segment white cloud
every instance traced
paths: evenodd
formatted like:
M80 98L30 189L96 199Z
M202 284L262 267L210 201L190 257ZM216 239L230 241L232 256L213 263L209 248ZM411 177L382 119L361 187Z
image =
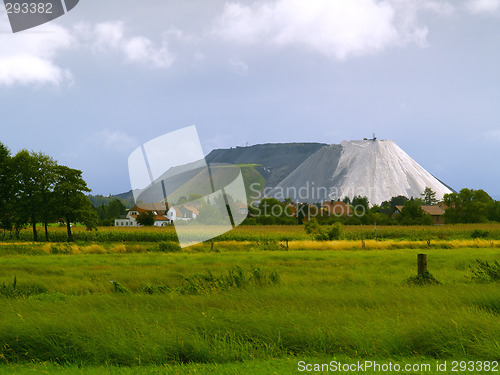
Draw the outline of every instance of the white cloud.
M113 48L119 48L124 38L124 26L123 22L117 21L111 21L113 22L108 22L97 24L94 29L94 46L100 49Z
M137 62L145 64L150 64L158 68L167 68L173 63L174 59L165 44L161 47L155 47L153 43L149 39L142 37L135 37L127 41L123 46L123 50L128 60L132 62Z
M500 0L469 0L466 4L466 9L472 13L478 14L481 13L493 13L497 12L500 8Z
M249 70L249 66L242 60L238 57L232 57L229 59L229 63L233 72L234 72L241 75L247 75Z
M123 132L115 130L106 129L96 134L96 140L107 148L113 151L127 154L139 144L136 139ZM95 142L95 140L92 141Z
M176 27L172 26L167 31L162 34L165 39L169 39L174 38L178 40L183 42L190 43L198 42L201 40L199 36L192 34L186 33L185 31L181 30Z
M125 37L125 24L120 21L111 21L97 24L93 27L85 24L78 25L76 29L92 48L102 53L106 51L117 51L123 54L123 55L128 62L137 63L150 66L157 68L167 68L173 63L174 57L167 47L165 39L160 47L147 38L142 36Z
M138 36L126 37L124 22L115 21L100 23L95 25L85 24L78 24L71 31L55 23L48 23L33 30L12 34L6 13L0 13L0 86L27 85L39 85L48 84L57 86L72 81L72 75L69 69L65 69L58 64L57 57L64 51L80 48L90 48L99 53L114 52L121 53L127 62L160 68L167 68L173 63L174 57L167 47L165 35L161 45L156 44L146 37ZM178 38L185 37L180 30L171 30L169 35Z
M26 85L36 83L48 83L58 85L66 80L71 81L71 72L62 69L49 60L31 55L17 56L4 58L0 58L0 85L10 86L16 84Z
M447 2L441 1L424 1L420 2L415 3L418 5L424 10L430 11L436 14L443 16L449 16L455 12L455 10L454 6Z
M59 85L65 82L71 81L71 72L57 65L55 59L60 52L72 48L73 38L67 29L55 24L48 24L40 26L36 32L27 32L12 34L6 15L0 13L0 86L9 86L17 84L25 85L36 84L44 84Z
M424 46L428 29L418 25L415 15L395 13L407 3L403 1L349 0L316 0L312 2L301 0L278 0L273 2L245 5L241 3L226 3L222 14L218 17L213 26L213 33L225 40L241 43L267 43L278 46L302 46L332 58L340 59L374 53L392 46L397 46L413 43ZM427 1L428 8L444 11L431 1Z
M500 141L500 130L496 129L494 130L488 131L481 134L480 138L481 138L487 141L493 141L497 142Z

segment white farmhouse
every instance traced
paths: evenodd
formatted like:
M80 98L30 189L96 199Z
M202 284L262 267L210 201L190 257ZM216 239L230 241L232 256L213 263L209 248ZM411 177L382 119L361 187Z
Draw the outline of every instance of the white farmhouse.
M154 226L164 226L173 224L174 221L181 220L186 221L194 219L198 216L199 212L197 208L191 205L186 204L178 206L168 206L168 204L162 203L158 203L148 204L140 203L129 210L125 218L115 219L115 226L120 227L137 227L141 225L136 221L139 214L143 212L153 212L155 220Z

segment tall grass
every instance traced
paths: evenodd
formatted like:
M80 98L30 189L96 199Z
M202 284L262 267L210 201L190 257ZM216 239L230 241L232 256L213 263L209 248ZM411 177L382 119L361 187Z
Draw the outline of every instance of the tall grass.
M500 321L497 308L500 297L499 285L470 282L470 267L479 259L492 262L500 258L499 251L493 247L449 250L429 249L429 269L442 284L429 287L406 286L404 281L416 272L416 250L341 251L272 251L201 253L67 254L0 257L0 282L10 283L15 275L18 283L40 283L48 292L27 297L11 298L0 297L0 361L15 363L46 361L84 365L135 365L175 363L224 363L291 356L347 356L351 358L464 358L491 360L500 358ZM183 293L175 288L186 284L186 279L202 281L208 286L214 285L238 266L242 268L244 276L233 270L232 283L253 277L260 281L274 273L279 275L279 283L250 283L243 287L220 288L215 293ZM170 291L148 294L143 291L147 285L172 287ZM126 288L127 293L115 293L111 279Z

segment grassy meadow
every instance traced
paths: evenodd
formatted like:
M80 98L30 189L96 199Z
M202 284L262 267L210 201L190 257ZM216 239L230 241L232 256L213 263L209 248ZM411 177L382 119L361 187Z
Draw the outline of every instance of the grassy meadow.
M300 227L241 227L210 244L202 244L181 250L170 242L171 228L151 228L101 229L97 232L76 231L77 242L32 243L24 232L25 242L4 238L0 246L0 374L27 373L186 374L289 374L298 373L298 360L319 363L335 360L351 363L368 360L398 363L432 363L457 360L500 361L500 286L498 282L481 282L473 277L476 259L493 263L500 260L500 225L479 226L397 227L378 228L378 233L393 233L377 240L366 236L374 227L346 227L344 241L311 241ZM428 253L429 271L441 284L417 286L404 282L416 273L417 253ZM80 235L109 236L108 240L84 240ZM470 236L474 230L482 230L480 238ZM55 237L60 229L56 227L50 234Z

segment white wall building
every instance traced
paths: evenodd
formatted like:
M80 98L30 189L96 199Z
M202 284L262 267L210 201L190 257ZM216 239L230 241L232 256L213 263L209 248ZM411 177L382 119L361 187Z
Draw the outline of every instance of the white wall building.
M141 212L153 212L155 219L154 226L164 226L173 224L174 221L181 220L186 221L196 219L199 213L198 209L195 207L187 204L177 207L171 206L166 210L167 207L163 204L159 203L153 204L142 204L134 206L133 208L129 210L125 218L115 219L115 227L136 227L140 226L136 219Z

